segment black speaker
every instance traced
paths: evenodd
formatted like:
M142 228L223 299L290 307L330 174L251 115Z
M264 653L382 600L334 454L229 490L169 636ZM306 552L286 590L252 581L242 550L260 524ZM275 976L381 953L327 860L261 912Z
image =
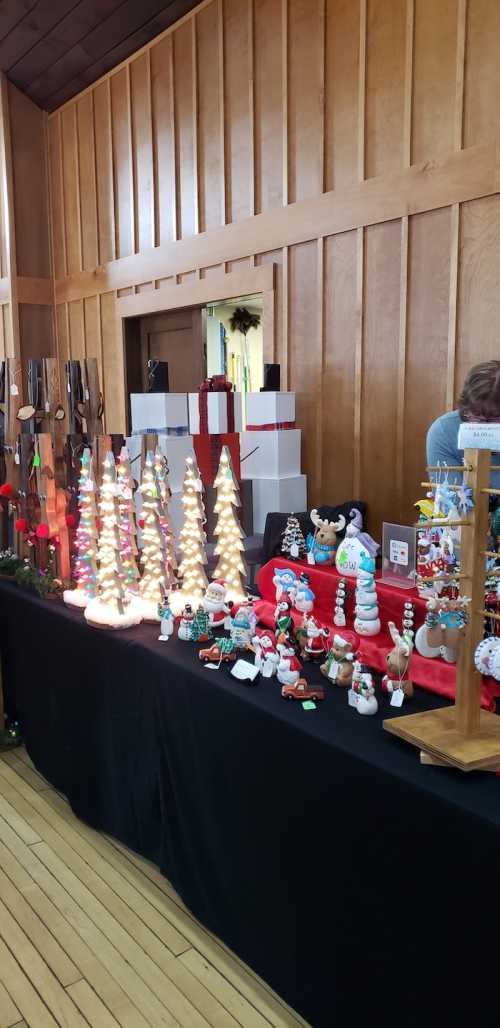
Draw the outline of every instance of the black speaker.
M261 391L280 391L280 365L278 364L264 363L264 384Z
M169 383L168 362L164 362L156 359L150 359L147 364L148 370L148 392L157 393L164 393L169 392Z

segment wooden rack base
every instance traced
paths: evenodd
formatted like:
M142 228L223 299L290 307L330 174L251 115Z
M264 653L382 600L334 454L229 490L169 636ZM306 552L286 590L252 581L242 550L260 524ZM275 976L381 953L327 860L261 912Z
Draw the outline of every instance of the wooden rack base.
M384 722L384 729L421 749L421 762L453 767L465 772L480 770L485 771L500 771L500 716L481 710L478 732L472 735L465 735L456 729L456 707L448 707L417 714L395 717Z

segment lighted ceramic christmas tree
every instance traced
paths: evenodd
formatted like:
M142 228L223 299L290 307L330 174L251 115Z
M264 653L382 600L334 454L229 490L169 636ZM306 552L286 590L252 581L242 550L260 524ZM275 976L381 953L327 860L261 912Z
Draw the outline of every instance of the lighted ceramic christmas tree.
M85 616L88 622L95 627L125 628L138 623L142 618L131 605L123 580L123 571L120 555L119 511L118 504L115 461L113 454L108 452L104 461L99 503L99 517L100 523L98 553L98 596L91 600L85 609Z
M74 577L76 581L76 589L66 590L63 594L63 599L66 604L83 608L97 595L97 539L95 489L95 483L92 466L91 450L87 448L82 453L79 483L79 494L78 498L79 518L75 541L77 555L74 567Z
M159 493L159 521L164 541L164 551L165 573L168 588L172 589L178 585L177 572L177 563L175 551L175 542L169 510L169 506L172 495L169 482L169 472L167 460L158 447L154 456L154 465Z
M186 462L186 472L183 484L182 499L184 518L179 538L179 545L182 557L178 572L183 584L177 599L181 604L190 603L196 609L202 600L208 583L205 571L207 560L205 551L206 537L204 529L205 515L203 500L203 487L198 467L194 457L187 457Z
M242 602L246 597L244 582L248 574L244 555L244 535L236 511L240 505L239 489L232 467L230 451L225 445L222 449L217 475L214 482L214 487L217 491L217 498L213 512L218 515L214 533L217 538L215 553L219 560L213 574L214 579L222 579L226 585L228 599L234 602Z
M139 589L140 595L140 607L143 619L149 621L159 621L158 607L162 602L167 589L167 578L165 570L165 558L164 537L160 523L161 511L161 501L160 490L155 469L155 461L153 453L148 453L145 460L140 489L142 496L142 547L141 560L143 571Z
M306 542L298 520L295 515L291 514L287 519L286 526L283 535L281 550L282 553L294 559L304 559L306 555Z
M132 596L137 595L140 575L137 563L137 556L136 529L133 498L132 481L128 448L122 447L116 468L117 474L117 491L119 522L120 555L123 572L122 580L125 587Z

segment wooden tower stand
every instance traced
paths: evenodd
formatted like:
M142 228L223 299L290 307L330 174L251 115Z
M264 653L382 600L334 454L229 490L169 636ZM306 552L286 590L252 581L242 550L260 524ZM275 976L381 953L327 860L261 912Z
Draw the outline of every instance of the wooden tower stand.
M421 763L455 767L463 771L481 770L488 771L500 771L500 716L480 709L481 674L475 670L474 659L475 649L484 636L484 618L491 615L484 610L485 558L490 555L485 549L488 527L488 496L499 491L489 488L491 461L491 452L486 450L465 450L465 469L467 473L467 484L472 488L475 505L466 519L459 522L433 521L424 523L421 527L436 525L461 525L461 595L470 597L469 619L460 645L457 664L455 705L423 713L398 717L384 721L384 729L421 749Z

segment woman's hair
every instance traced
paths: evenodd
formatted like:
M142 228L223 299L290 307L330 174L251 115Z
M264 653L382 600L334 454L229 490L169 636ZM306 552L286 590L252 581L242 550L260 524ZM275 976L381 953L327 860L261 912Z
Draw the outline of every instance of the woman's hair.
M500 360L492 360L474 366L467 375L459 399L459 413L462 421L483 422L500 421Z

